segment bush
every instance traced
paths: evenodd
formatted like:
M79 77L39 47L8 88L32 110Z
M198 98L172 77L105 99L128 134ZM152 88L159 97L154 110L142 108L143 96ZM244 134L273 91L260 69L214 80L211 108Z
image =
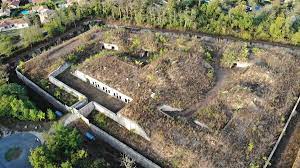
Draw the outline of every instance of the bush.
M106 120L106 116L104 114L100 113L98 113L97 115L96 113L95 119L97 123L100 127L102 127L106 126L107 122Z
M76 63L79 59L76 55L72 54L71 54L67 56L66 61L72 63Z
M55 114L51 109L47 109L47 118L50 120L55 120L56 119L56 115Z
M248 49L246 44L242 46L240 46L237 44L233 44L229 46L225 49L225 50L222 56L221 63L222 66L225 67L230 67L235 63L240 61L244 61L248 60Z
M64 127L64 126L60 124L56 124L52 127L54 127L54 133L47 136L46 139L46 143L39 147L31 151L29 158L31 164L34 168L57 167L74 167L83 159L87 158L88 155L86 151L82 149L82 144L83 140L79 133L76 129Z
M4 84L0 86L0 116L7 116L16 118L20 120L32 120L30 121L44 120L45 118L45 113L37 109L35 105L30 101L25 90L22 86L15 84Z

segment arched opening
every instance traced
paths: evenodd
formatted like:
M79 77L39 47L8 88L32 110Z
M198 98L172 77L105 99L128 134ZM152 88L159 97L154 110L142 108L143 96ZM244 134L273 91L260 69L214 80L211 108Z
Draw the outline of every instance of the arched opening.
M237 63L234 63L231 65L231 69L235 68L237 65Z

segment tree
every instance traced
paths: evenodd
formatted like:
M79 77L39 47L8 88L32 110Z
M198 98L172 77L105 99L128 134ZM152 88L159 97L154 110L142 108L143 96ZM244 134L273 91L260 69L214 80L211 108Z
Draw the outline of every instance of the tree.
M43 28L48 32L48 36L53 37L58 35L64 32L65 32L66 28L63 26L61 21L59 17L58 16L56 17L51 21L50 22L45 24Z
M299 31L295 33L292 37L292 42L295 44L300 44L300 28Z
M23 42L23 43L27 48L27 46L31 46L32 48L32 44L34 44L36 42L43 40L43 30L38 26L35 25L30 27L26 29L24 29L22 30L21 35Z
M29 157L30 162L33 167L36 168L56 167L69 168L76 166L80 160L85 159L88 155L86 151L82 149L82 143L83 141L79 133L76 129L72 128L67 128L60 124L54 124L53 129L54 127L54 133L47 136L46 139L46 143L30 152L32 153Z
M13 39L11 36L7 35L1 35L0 33L0 57L1 55L4 56L9 56L12 52L14 48L14 44Z
M41 120L45 119L45 113L42 113L44 112L38 110L34 104L29 100L25 89L21 86L13 83L9 84L5 83L5 84L0 85L0 106L1 104L0 111L0 116L8 116L16 118L20 120L29 120L34 121Z
M271 37L275 40L282 40L284 38L285 34L283 33L284 31L284 27L286 20L283 16L278 16L272 24L271 22L270 31L269 29Z
M8 75L10 74L7 73L6 66L0 64L0 86L8 82Z
M56 115L55 114L51 109L47 109L47 118L50 120L55 120L56 119Z

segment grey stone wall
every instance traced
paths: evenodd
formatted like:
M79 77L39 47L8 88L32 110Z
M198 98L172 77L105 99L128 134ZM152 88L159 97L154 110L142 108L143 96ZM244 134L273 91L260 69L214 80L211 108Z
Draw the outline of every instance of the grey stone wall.
M118 124L119 124L124 127L128 130L133 132L141 136L145 139L149 141L150 141L150 139L149 137L141 126L134 121L127 118L118 113L118 114L113 113L113 112L106 108L96 102L91 102L79 110L78 111L79 114L86 118L93 110L95 110L103 114L107 117L115 121L117 125Z
M78 103L77 101L74 105L70 106L78 109L87 104L88 102L88 101L85 95L82 94L76 90L70 87L64 83L57 79L55 78L69 68L71 65L70 63L66 63L64 64L50 74L49 75L48 77L50 82L55 85L67 92L73 95L78 98Z
M139 153L134 150L125 144L121 142L117 139L113 137L104 131L92 124L90 124L91 131L98 137L104 141L105 142L109 144L116 149L121 152L127 155L141 165L146 168L160 168L160 166L159 166Z
M94 102L91 102L89 103L83 107L79 110L77 111L85 117L89 117L88 116L95 108L95 107L93 103Z
M289 117L279 137L269 156L263 167L263 168L267 168L268 167L273 156L280 142L283 137L284 136L289 124L292 119L296 114L297 112L296 110L298 106L300 103L300 95Z
M16 73L19 79L21 79L23 82L37 93L43 97L56 108L60 110L60 111L67 112L69 108L69 107L63 104L52 96L37 85L26 77L16 69Z
M99 104L95 102L93 102L94 106L95 106L95 110L99 111L101 113L110 118L124 127L130 131L131 131L141 136L147 140L150 141L150 139L149 137L141 126L134 121L129 119L128 118L124 116L119 113L116 114Z

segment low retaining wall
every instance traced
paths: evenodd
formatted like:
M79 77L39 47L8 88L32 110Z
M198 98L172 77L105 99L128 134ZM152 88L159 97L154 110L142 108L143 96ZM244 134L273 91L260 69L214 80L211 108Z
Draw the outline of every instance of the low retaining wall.
M87 104L88 102L88 101L85 95L82 94L76 90L70 87L64 83L57 79L55 78L69 68L72 65L68 63L66 63L64 64L50 74L49 75L48 77L50 82L55 85L67 92L73 95L78 98L79 101L77 102L73 105L71 107L78 109Z
M94 102L91 102L89 103L80 109L79 112L81 114L85 117L89 117L88 116L95 108L94 104L92 103Z
M92 124L90 124L90 127L94 134L96 135L105 142L107 143L119 151L127 155L141 165L146 168L159 168L161 167L154 163L153 162L137 152L125 144L121 142L104 131Z
M119 114L116 114L99 104L95 102L91 102L85 106L78 111L82 116L87 117L93 110L97 110L99 112L103 114L107 117L113 120L117 123L124 127L128 130L133 132L141 136L145 139L149 141L150 141L150 139L142 127L134 121L127 118L118 113Z
M16 69L16 73L19 79L20 79L28 86L36 92L43 97L56 108L61 111L65 112L69 111L69 107L63 104L52 96L37 85L26 77Z

